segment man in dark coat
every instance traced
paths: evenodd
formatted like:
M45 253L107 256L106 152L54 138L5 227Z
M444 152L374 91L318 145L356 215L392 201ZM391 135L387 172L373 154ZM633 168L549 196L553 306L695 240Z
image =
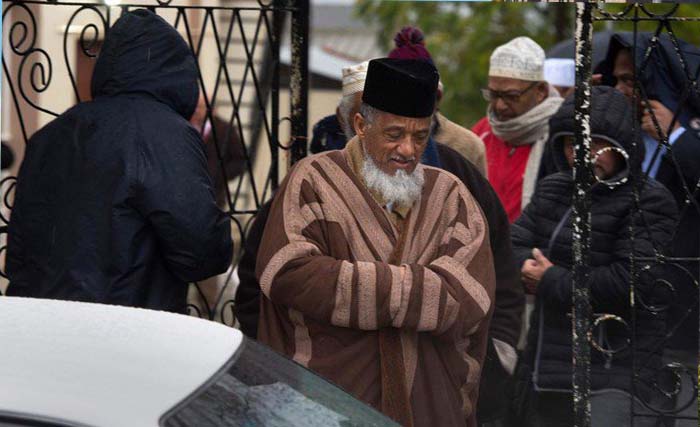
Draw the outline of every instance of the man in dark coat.
M27 152L18 177L16 198L9 228L7 269L10 280L8 295L88 301L184 312L188 283L224 272L233 256L229 220L217 207L207 169L203 145L197 131L188 122L198 100L198 72L189 48L175 29L150 11L137 10L123 15L110 30L96 65L92 81L93 101L75 106L37 132L27 144Z
M525 355L517 375L523 386L520 392L534 396L531 403L520 408L525 414L527 409L533 410L529 417L520 413L516 425L553 427L573 425L571 321L573 249L574 231L571 205L574 183L570 167L573 162L574 96L569 96L556 114L550 119L551 145L560 171L543 179L522 215L513 225L513 246L524 284L536 298ZM596 156L594 171L599 180L590 190L591 206L590 286L592 311L600 317L603 313L616 316L631 326L630 287L633 282L629 256L652 257L670 245L678 214L670 192L651 177L639 188L637 201L635 191L641 171L640 159L628 160L634 138L632 107L623 94L613 88L600 86L593 88L591 106L592 155ZM660 369L661 353L657 343L665 333L664 310L654 313L640 308L644 302L649 306L668 306L667 295L650 285L663 269L653 263L644 263L637 266L640 272L635 280L636 306L635 314L636 335L634 354L638 364L636 388L632 386L632 360L628 332L613 320L603 321L594 331L594 348L591 356L592 426L630 426L628 409L632 393L638 398L650 402L657 397L650 392L655 367ZM646 425L640 419L634 425Z

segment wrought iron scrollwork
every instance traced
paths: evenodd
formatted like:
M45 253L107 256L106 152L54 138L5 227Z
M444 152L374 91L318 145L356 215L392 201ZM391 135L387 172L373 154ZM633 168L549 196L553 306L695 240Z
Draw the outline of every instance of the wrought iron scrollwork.
M660 416L671 417L680 413L697 403L697 371L693 371L680 363L672 362L666 364L659 369L653 371L648 375L636 375L634 379L636 387L643 387L652 392L639 394L639 400L645 408ZM685 384L690 384L693 389L684 400L679 401L682 397Z
M86 5L81 7L72 14L68 21L64 32L63 45L63 51L65 64L69 75L70 82L73 88L76 98L81 102L80 96L71 64L68 53L69 49L68 45L69 33L72 24L79 15L84 12L92 12L97 15L102 31L98 25L91 23L83 26L78 40L78 44L80 48L80 53L90 58L96 58L98 53L95 49L99 44L101 38L106 34L108 26L108 21L104 14L98 7L91 5Z
M652 243L654 255L650 257L635 256L634 248L630 250L631 281L629 285L631 316L624 318L618 315L606 314L598 318L589 332L590 345L606 357L629 348L633 358L631 378L635 395L641 403L632 405L632 418L687 419L695 415L683 413L697 401L697 367L688 367L688 360L677 360L678 354L666 351L672 338L683 324L697 309L700 290L698 275L700 260L698 256L670 256L668 248L653 239L651 230L654 226L644 218L639 201L647 181L651 179L648 172L631 178L634 187L634 203L630 208L641 216L641 223L630 224L630 234L641 233ZM662 38L673 48L665 58L678 64L684 77L676 111L672 112L674 121L678 120L680 111L685 108L691 96L698 96L698 77L700 70L692 70L672 27L675 22L700 21L696 18L678 16L679 4L654 4L634 3L614 6L593 3L591 21L633 24L634 49L639 38L639 23L654 27L648 44L640 57L632 50L635 74L633 106L651 110L650 97L642 80L658 54ZM670 129L664 129L655 114L651 114L651 120L657 135L661 135L651 161L665 154L678 178L687 203L679 208L682 216L690 210L700 213L697 182L686 182L678 160L674 155L669 137ZM615 349L600 340L596 333L601 325L612 320L618 327L629 330L629 346L623 345ZM651 336L637 324L639 315L655 319L665 324L662 332ZM635 149L643 149L641 124L635 123L636 140ZM694 290L694 297L689 298L680 292L683 287ZM576 418L577 425L585 425L589 420L582 416ZM629 157L639 159L639 153L634 152Z
M7 243L7 236L9 219L6 215L12 208L12 203L14 191L16 187L16 177L10 176L0 179L0 195L2 204L0 206L0 260L6 255ZM7 279L7 277L4 265L0 265L0 277ZM0 296L2 295L2 291L0 289Z
M614 314L605 313L598 314L592 324L591 328L588 332L588 339L592 347L607 358L611 358L615 355L628 349L631 341L631 329L627 321L620 316ZM626 338L621 343L617 342L612 342L607 331L614 328L624 328ZM607 325L615 325L609 327Z
M21 113L19 101L21 96L26 102L26 95L23 89L22 80L23 75L21 71L26 65L26 60L35 50L38 29L34 15L31 9L25 3L11 3L3 12L3 28L9 28L6 38L10 48L9 52L5 48L2 55L3 68L4 74L11 92L11 97L16 111L19 117L20 126L25 142L27 139L27 133L24 121ZM17 73L16 80L11 74L6 59L6 53L10 53L21 58L20 72ZM40 73L43 81L50 80L50 74L47 76L43 69L43 65L39 65L37 68L32 67L32 77L36 69ZM12 12L13 20L12 24L8 26L5 19ZM35 86L35 81L31 83ZM34 107L33 103L29 104Z
M2 198L2 208L0 208L0 221L2 221L3 225L9 225L9 218L4 215L3 210L11 211L12 207L12 202L17 179L13 176L9 176L0 180L0 194Z
M642 3L641 2L638 6L641 11L649 18L660 19L668 18L676 14L680 5L679 3L673 3L664 6L668 7L668 10L658 13L651 11L649 7ZM659 8L659 6L655 4L655 8Z

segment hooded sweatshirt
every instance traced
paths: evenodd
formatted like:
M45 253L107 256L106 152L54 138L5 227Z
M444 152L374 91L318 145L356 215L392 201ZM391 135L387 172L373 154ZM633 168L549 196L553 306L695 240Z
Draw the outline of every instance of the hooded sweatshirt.
M93 101L76 105L37 132L28 142L26 155L18 176L16 198L9 228L7 266L10 281L8 295L87 301L183 312L186 306L187 284L223 272L232 260L229 218L217 208L207 168L203 145L198 133L187 121L194 111L198 96L198 72L189 48L175 29L150 11L137 10L123 15L109 31L95 69L92 81Z
M535 308L533 312L524 359L532 373L535 390L570 392L572 387L571 322L573 259L572 250L574 234L571 210L575 184L563 151L563 136L574 134L574 97L570 95L550 121L551 145L560 172L549 176L540 181L531 202L513 226L512 237L516 260L520 266L532 256L532 248L540 248L554 265L546 271L537 286ZM611 314L621 317L632 329L633 319L629 301L632 278L629 257L653 257L656 249L662 252L668 248L679 215L669 190L650 178L639 191L639 199L636 207L634 190L641 166L642 154L633 156L605 183L594 184L590 190L591 210L591 239L589 257L592 313ZM638 385L637 393L650 392L643 384L660 364L660 350L658 344L665 332L665 312L652 313L642 308L644 304L661 307L668 304L663 293L653 293L653 279L664 278L667 271L658 263L637 261L639 274L635 281L636 309L634 350L624 342L632 337L614 322L604 322L594 335L603 348L613 348L620 351L607 355L593 348L591 358L591 385L593 390L611 388L632 391L632 353L643 368L636 372L643 379ZM633 109L621 92L609 87L593 87L592 92L590 127L593 137L607 140L611 145L631 154L633 139Z

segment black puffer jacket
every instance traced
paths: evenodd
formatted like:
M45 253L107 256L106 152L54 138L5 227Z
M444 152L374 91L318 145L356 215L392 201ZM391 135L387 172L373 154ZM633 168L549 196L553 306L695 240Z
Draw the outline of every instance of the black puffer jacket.
M544 389L571 390L572 374L571 324L572 286L572 219L570 213L574 188L574 182L563 152L562 136L574 133L574 101L571 95L550 120L552 149L561 171L540 181L531 202L513 226L512 235L516 258L520 265L530 257L533 248L540 248L555 265L546 271L537 288L536 305L533 312L525 359L533 373L533 380L536 386ZM614 179L625 183L613 187L599 183L591 188L591 221L590 272L591 299L593 312L614 314L623 318L631 327L630 292L630 253L647 257L654 256L654 249L663 249L669 245L678 214L671 195L662 185L651 179L639 193L639 211L635 208L633 183L641 168L638 157L629 161ZM620 92L608 87L594 87L592 96L591 130L594 137L603 138L630 153L633 133L631 106ZM629 348L608 358L596 349L592 350L592 386L594 390L604 388L631 389L631 353ZM660 348L655 348L664 332L665 325L663 312L655 316L644 310L637 310L636 326L637 354L640 365L648 361L650 367L658 365ZM637 307L642 300L651 305L652 293L657 307L663 302L658 292L652 292L648 273L639 279L636 287ZM608 348L620 348L629 337L623 328L605 327L595 331L607 332ZM561 222L561 229L552 241L552 237ZM629 230L634 225L634 244ZM654 274L658 274L658 268L653 266Z
M194 111L198 96L197 68L189 49L176 30L159 17L146 10L136 10L121 17L110 30L95 68L92 84L93 101L75 106L37 132L31 139L18 177L16 199L9 228L7 267L10 280L8 295L88 301L184 312L186 303L187 283L223 272L232 260L229 218L217 208L207 171L204 150L199 134L187 121Z

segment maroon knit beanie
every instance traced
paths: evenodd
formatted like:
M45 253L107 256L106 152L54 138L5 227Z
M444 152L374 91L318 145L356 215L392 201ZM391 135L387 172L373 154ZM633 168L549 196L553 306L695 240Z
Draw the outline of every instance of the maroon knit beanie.
M389 53L388 57L396 59L421 59L433 64L433 61L430 54L425 46L424 36L420 29L410 26L406 26L399 31L394 38L395 45L396 47Z

